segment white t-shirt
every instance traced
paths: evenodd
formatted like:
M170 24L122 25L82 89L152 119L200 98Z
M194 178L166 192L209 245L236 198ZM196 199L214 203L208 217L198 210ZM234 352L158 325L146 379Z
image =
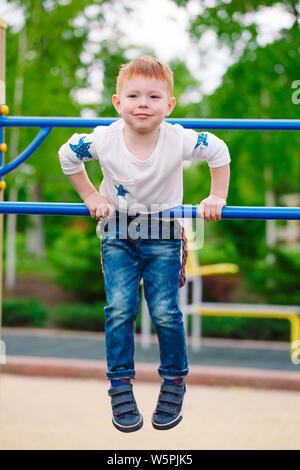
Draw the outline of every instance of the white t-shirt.
M193 130L184 128L178 124L171 124L163 121L160 126L157 144L152 154L145 160L140 160L130 153L125 144L123 131L124 121L121 119L108 126L97 126L91 134L81 134L75 133L58 151L63 172L68 176L79 172L85 167L83 162L95 159L99 160L104 177L100 187L100 193L106 196L117 210L123 212L134 206L141 213L153 213L181 205L183 196L183 161L195 159L206 161L211 168L222 167L230 162L230 155L226 144L214 134L207 132L197 132Z

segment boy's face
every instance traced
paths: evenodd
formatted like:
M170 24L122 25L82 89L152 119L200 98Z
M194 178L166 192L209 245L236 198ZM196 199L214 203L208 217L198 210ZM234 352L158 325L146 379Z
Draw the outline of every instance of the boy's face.
M124 120L127 125L137 132L148 133L159 127L160 123L171 113L174 108L176 101L174 97L170 97L167 85L164 81L153 78L140 76L138 75L124 81L119 95L113 95L112 99L114 107Z

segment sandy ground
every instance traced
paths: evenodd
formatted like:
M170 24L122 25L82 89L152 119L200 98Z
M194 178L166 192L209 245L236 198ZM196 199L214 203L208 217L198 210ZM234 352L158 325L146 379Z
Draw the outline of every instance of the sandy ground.
M174 450L199 449L300 449L300 392L266 390L245 388L227 388L189 385L185 402L184 420L175 428L168 431L156 431L151 424L151 417L159 391L159 384L134 382L135 396L144 419L144 427L135 433L125 434L118 431L111 425L111 415L110 402L107 395L108 383L97 380L46 378L2 374L0 385L0 449L51 449L102 449L111 450L170 449Z

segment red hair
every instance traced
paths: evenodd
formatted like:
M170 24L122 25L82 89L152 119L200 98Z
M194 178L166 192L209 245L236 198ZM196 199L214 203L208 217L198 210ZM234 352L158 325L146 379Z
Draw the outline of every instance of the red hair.
M123 84L125 80L133 77L139 75L145 77L155 78L166 82L167 87L171 97L173 94L174 83L173 80L173 73L169 66L158 60L152 57L148 56L141 56L133 60L128 63L121 65L119 73L117 78L117 82L116 86L117 94L119 94Z

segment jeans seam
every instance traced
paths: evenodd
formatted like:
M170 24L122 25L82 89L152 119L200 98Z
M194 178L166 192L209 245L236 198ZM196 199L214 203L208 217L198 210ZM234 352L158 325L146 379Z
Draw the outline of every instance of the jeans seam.
M131 342L130 340L130 356L131 364L134 370L134 359L133 350L135 338L135 327L137 315L137 307L139 303L139 292L138 295L136 297L136 301L134 311L134 315L132 329L133 327L132 335L133 337ZM139 288L139 284L138 282L139 278L139 274L137 274L137 291Z

